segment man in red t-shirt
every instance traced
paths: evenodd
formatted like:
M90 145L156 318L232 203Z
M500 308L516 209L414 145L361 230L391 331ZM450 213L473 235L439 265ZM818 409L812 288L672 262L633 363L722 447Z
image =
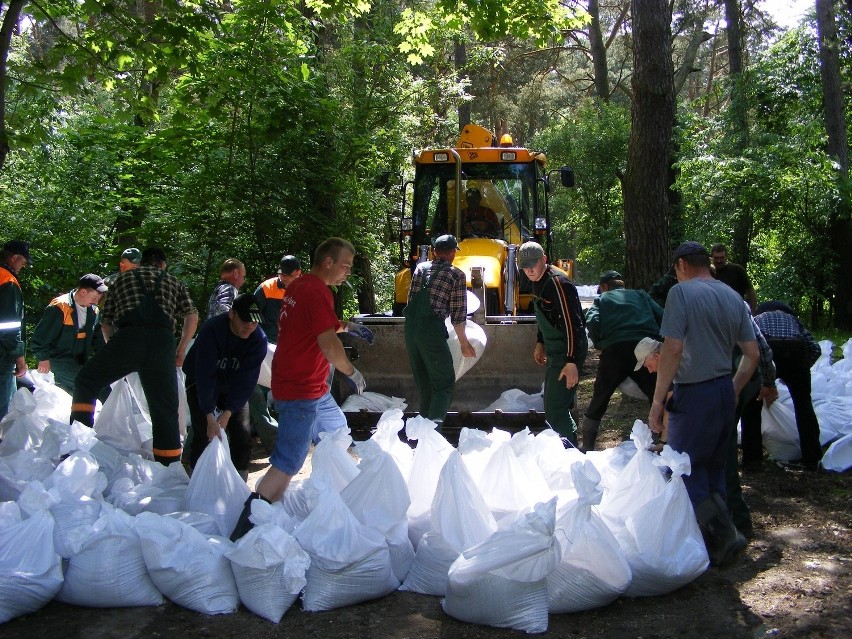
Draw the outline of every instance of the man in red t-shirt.
M350 362L336 333L348 330L349 324L339 321L334 311L333 297L327 286L343 284L351 272L355 250L349 241L333 237L325 241L317 248L310 272L293 281L288 288L282 301L277 349L272 364L272 392L278 414L278 432L275 448L270 459L271 466L247 501L243 512L231 536L235 541L252 527L249 519L251 502L258 497L273 503L282 497L293 475L298 473L307 457L311 441L318 432L332 430L346 425L345 417L330 394L327 379L330 365L347 377L359 393L365 389L364 378Z

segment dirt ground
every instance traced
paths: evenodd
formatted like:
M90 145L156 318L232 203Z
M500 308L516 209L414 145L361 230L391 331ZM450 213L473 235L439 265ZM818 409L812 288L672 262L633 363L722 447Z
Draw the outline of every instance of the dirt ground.
M850 475L796 472L765 462L763 471L742 476L744 494L752 510L755 534L743 557L733 566L723 570L711 569L690 584L666 596L646 598L622 598L605 608L577 614L550 616L546 638L599 637L683 638L852 637L852 589ZM323 613L304 613L296 602L277 626L243 609L232 615L210 617L169 604L153 608L95 609L52 603L38 612L0 625L0 638L15 639L38 637L134 638L139 637L287 637L337 639L356 637L368 639L479 639L523 636L520 632L462 623L442 613L439 597L399 592L379 600ZM634 419L647 417L647 404L616 394L603 423L599 448L613 446L628 436ZM596 361L593 350L578 397L579 413L589 401ZM262 452L253 463L250 483L259 479L266 465Z

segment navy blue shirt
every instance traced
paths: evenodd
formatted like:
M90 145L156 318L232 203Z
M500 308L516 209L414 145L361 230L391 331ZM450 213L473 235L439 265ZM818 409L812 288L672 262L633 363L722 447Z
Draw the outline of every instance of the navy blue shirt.
M225 404L221 409L236 412L246 404L258 380L261 365L267 353L267 338L260 326L246 339L240 338L230 330L228 312L206 320L195 341L187 354L182 368L186 376L186 387L195 383L200 408L205 414L212 413L220 395L225 395Z

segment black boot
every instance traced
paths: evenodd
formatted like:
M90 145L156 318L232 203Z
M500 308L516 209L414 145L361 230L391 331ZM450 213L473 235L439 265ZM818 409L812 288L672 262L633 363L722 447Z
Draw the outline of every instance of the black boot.
M748 543L746 539L737 529L731 519L724 501L716 492L694 509L700 526L710 560L711 566L724 567L733 563L746 547Z
M598 435L600 424L600 420L595 420L588 417L584 416L581 423L582 441L583 445L582 452L587 452L595 450L596 439Z
M252 529L254 525L249 518L251 514L251 504L256 499L262 499L269 502L257 492L252 492L244 503L244 507L230 537L231 542L235 542L241 538Z

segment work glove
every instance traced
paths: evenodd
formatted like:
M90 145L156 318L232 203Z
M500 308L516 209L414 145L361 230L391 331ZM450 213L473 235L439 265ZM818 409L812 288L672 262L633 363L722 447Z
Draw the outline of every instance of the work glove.
M373 333L370 329L363 325L355 322L347 322L347 331L348 333L365 341L371 345L375 342L375 338Z
M353 368L353 373L345 378L347 382L351 385L355 393L362 394L366 388L366 382L362 374L358 370Z

